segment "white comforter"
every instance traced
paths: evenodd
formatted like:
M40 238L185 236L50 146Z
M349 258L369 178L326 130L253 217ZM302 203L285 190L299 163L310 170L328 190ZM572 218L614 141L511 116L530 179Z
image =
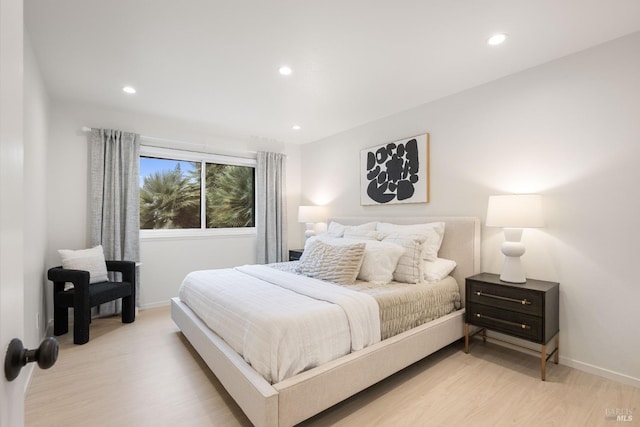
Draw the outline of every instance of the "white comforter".
M276 383L296 374L377 342L380 338L379 308L373 297L331 283L270 268L256 265L228 269L191 272L184 280L178 296L214 331L223 339L269 382Z

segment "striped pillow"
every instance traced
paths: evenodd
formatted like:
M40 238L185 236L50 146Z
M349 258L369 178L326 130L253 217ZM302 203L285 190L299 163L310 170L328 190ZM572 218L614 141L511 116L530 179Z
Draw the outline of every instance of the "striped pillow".
M365 253L365 243L359 243L347 245L333 246L325 243L317 239L307 243L307 244L297 267L297 272L307 276L339 284L353 284L359 272Z
M402 234L393 234L386 237L381 241L396 244L404 248L405 251L398 261L396 268L393 274L393 278L395 281L414 284L422 281L424 274L422 256L423 247L426 237L422 235L416 235L414 236Z

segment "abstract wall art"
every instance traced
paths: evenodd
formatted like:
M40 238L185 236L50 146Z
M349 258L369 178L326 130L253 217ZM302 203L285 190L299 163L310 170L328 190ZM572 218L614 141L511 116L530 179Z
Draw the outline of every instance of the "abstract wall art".
M361 205L369 205L411 203L429 203L429 134L423 134L365 149L361 151Z

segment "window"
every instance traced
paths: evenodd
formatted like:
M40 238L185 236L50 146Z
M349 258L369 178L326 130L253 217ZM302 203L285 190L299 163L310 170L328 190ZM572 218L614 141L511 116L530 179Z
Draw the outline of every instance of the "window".
M251 228L255 226L255 160L149 147L142 146L140 158L140 230L191 230Z

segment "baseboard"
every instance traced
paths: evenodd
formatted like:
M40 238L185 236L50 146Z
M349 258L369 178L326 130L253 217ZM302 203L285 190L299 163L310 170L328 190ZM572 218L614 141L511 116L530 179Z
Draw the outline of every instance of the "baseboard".
M162 307L167 307L170 305L170 301L163 301L159 302L142 305L136 307L136 314L140 310ZM45 337L53 336L53 319L48 319L46 328ZM73 323L72 310L70 310L69 318L69 322Z
M613 371L563 356L561 347L559 359L560 364L618 382L640 388L640 378L636 378L628 375ZM494 341L490 341L494 344L507 348L531 355L528 351L516 346L523 346L528 348L533 351L539 351L540 346L536 347L536 344L491 331L488 331L489 336L493 336L507 342ZM553 343L550 343L551 349L553 349ZM480 339L476 337L475 339Z
M560 363L567 366L589 373L613 380L618 382L640 388L640 378L635 378L631 376L603 368L583 362L560 356Z
M156 308L162 307L166 307L170 305L170 301L168 300L164 301L146 304L141 305L140 304L138 308L141 310Z

